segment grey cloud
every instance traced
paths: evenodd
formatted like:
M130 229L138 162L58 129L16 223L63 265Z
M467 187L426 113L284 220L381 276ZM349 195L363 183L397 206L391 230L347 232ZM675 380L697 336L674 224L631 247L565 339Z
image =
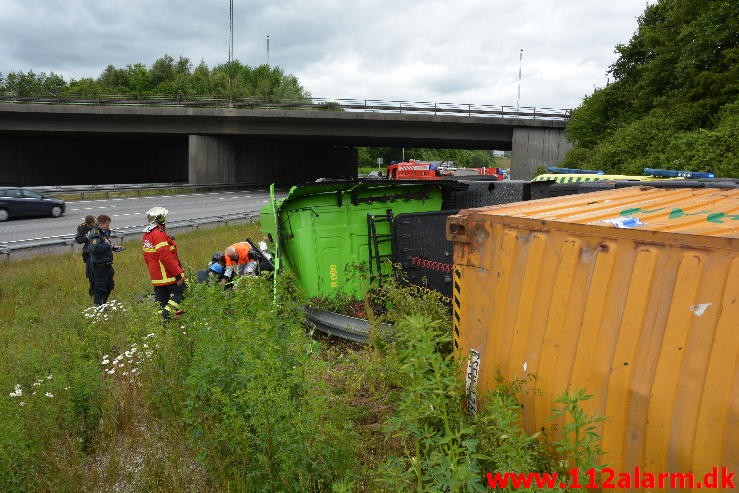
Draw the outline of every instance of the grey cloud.
M276 0L269 2L235 0L234 47L235 57L250 66L266 62L266 35L270 34L270 62L297 76L313 95L331 97L426 100L502 104L515 104L520 49L524 47L522 103L546 106L574 106L596 85L604 85L607 67L615 60L613 45L627 42L645 5L642 0L572 2L489 0L409 0L401 2L388 0ZM102 1L80 0L32 2L25 0L3 0L4 6L0 11L0 73L16 70L54 71L68 78L97 77L108 63L118 66L140 62L149 65L161 55L186 56L196 65L202 58L210 66L225 62L228 51L228 0L110 0Z

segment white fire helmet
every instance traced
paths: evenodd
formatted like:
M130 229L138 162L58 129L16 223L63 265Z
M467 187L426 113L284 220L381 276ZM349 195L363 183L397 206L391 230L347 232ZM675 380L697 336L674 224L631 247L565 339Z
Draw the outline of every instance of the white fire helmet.
M167 214L168 214L168 210L162 207L157 206L152 208L147 211L147 221L150 223L156 223L162 225L165 223Z

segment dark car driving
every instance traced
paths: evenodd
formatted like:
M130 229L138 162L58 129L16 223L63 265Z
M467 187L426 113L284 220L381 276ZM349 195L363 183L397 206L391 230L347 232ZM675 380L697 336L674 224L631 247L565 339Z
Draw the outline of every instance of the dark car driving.
M43 216L58 217L65 213L66 206L63 200L48 197L40 193L33 190L23 188L5 187L0 186L0 222L9 218Z

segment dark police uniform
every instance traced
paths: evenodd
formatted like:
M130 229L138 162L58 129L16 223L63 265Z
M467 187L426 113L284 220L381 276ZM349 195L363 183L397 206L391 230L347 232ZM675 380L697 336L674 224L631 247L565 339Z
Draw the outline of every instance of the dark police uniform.
M106 231L95 225L90 231L88 238L89 244L90 262L92 265L94 282L93 295L93 300L96 305L101 305L107 302L109 296L114 287L113 253L113 249L112 244L109 238L110 230Z
M82 250L82 259L86 266L85 275L89 282L89 295L93 297L94 289L93 267L90 259L88 235L92 228L83 222L82 224L78 225L75 239L76 243L83 245Z

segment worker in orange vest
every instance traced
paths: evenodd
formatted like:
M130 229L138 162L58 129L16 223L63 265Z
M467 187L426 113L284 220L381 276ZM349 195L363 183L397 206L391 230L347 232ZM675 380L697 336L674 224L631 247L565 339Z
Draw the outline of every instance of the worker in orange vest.
M253 275L257 263L250 257L251 246L246 242L240 242L231 245L225 249L225 267L224 278L230 280L236 275L242 276L248 274Z

